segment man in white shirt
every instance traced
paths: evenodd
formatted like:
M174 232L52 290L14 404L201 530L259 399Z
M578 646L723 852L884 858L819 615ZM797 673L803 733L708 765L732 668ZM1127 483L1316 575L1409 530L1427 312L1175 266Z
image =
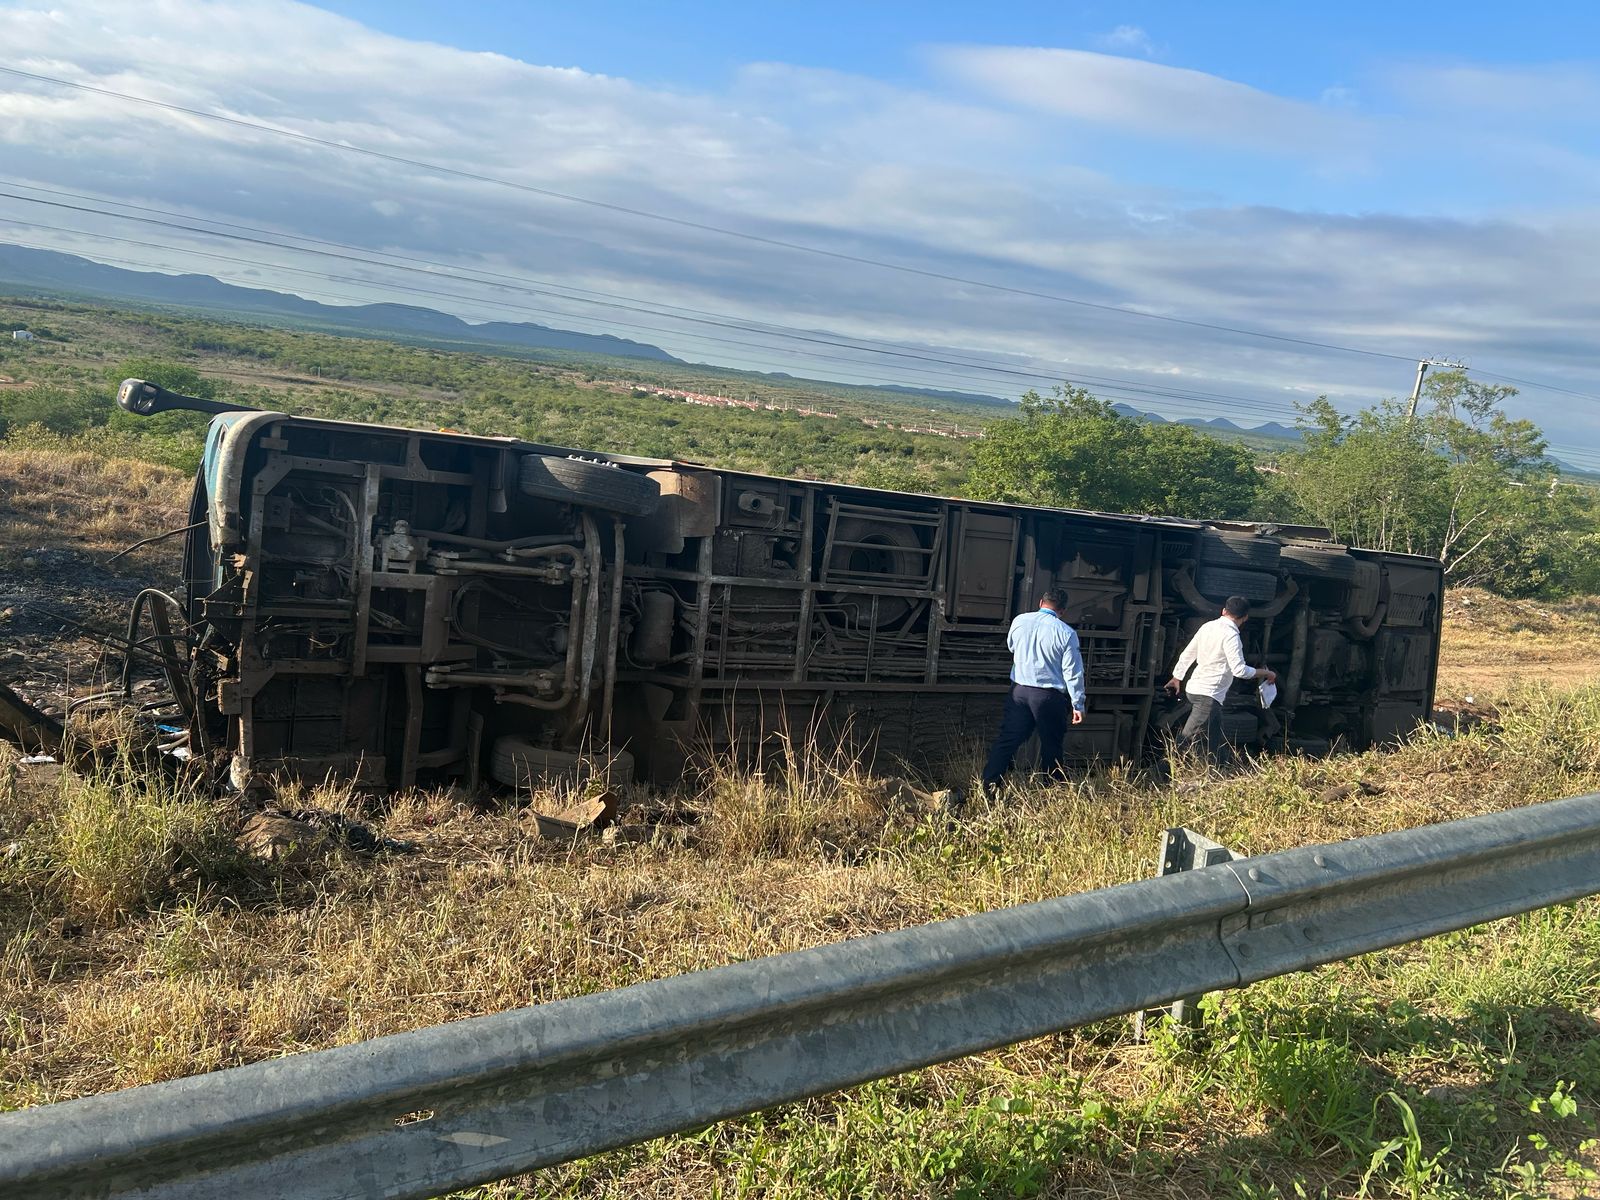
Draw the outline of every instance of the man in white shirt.
M1261 679L1268 683L1276 683L1276 673L1265 667L1251 667L1245 663L1240 629L1248 618L1251 603L1243 597L1231 596L1224 602L1220 616L1202 626L1181 653L1165 690L1175 696L1182 690L1191 702L1192 710L1180 734L1179 743L1186 750L1202 744L1208 757L1224 757L1227 753L1221 726L1223 706L1234 679Z

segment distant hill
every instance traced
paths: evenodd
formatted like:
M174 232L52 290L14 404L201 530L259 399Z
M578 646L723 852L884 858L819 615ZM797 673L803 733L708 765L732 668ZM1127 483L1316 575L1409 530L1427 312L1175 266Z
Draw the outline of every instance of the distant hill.
M1560 474L1582 477L1588 479L1600 479L1600 470L1573 465L1553 455L1546 454L1547 460L1556 466Z
M0 244L0 290L32 290L170 305L217 314L270 316L327 331L528 349L557 350L668 362L681 361L656 346L607 335L594 335L524 323L493 322L473 324L428 308L388 303L353 306L329 305L278 292L234 286L203 275L172 275L112 267L68 254Z
M1204 419L1192 417L1173 421L1154 413L1142 412L1124 403L1114 403L1111 408L1121 415L1158 424L1174 423L1210 432L1236 436L1240 435L1291 441L1301 441L1300 431L1276 422L1268 422L1258 426L1242 426L1225 418Z

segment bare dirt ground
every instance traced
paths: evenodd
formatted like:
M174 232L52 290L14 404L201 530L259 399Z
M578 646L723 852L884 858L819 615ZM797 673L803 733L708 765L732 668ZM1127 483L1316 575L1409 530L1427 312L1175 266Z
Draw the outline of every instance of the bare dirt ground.
M132 597L143 587L173 585L182 538L173 538L113 560L113 556L142 539L185 524L189 480L176 470L134 460L108 459L87 453L31 448L0 450L0 680L51 712L59 709L68 695L90 691L111 665L102 642L82 635L79 625L114 631L124 624Z
M1481 703L1504 695L1522 684L1542 683L1559 688L1575 687L1600 679L1600 597L1587 597L1557 602L1506 600L1479 589L1462 589L1447 593L1438 689L1440 704L1463 701Z

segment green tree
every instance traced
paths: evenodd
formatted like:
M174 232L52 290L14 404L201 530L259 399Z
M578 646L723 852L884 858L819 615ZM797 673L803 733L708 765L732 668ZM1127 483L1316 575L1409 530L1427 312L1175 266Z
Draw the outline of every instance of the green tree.
M1515 595L1565 591L1594 574L1583 565L1596 536L1597 506L1593 491L1564 484L1546 454L1542 433L1532 422L1508 417L1498 406L1517 392L1514 388L1483 384L1456 370L1430 377L1419 414L1412 419L1398 400L1387 400L1351 416L1340 413L1324 397L1302 408L1303 448L1283 458L1283 479L1305 516L1355 544L1440 557L1453 584L1481 584Z
M1282 457L1283 477L1306 517L1352 543L1383 550L1436 554L1443 526L1448 464L1433 448L1425 423L1408 421L1402 405L1390 399L1350 417L1340 412L1323 396L1301 408L1302 450Z
M1177 424L1158 425L1118 414L1111 405L1080 388L1062 386L1047 397L1031 390L1022 398L1018 415L992 423L975 449L968 491L975 498L1054 506L1201 518L1242 517L1250 512L1262 489L1251 451Z
M1459 574L1495 572L1468 560L1503 562L1510 547L1503 546L1494 554L1496 540L1503 542L1508 534L1533 534L1556 510L1551 503L1558 471L1545 457L1546 444L1539 429L1529 421L1510 419L1496 406L1518 393L1514 387L1491 385L1472 380L1462 371L1446 371L1428 380L1427 394L1431 407L1423 424L1429 444L1450 462L1446 477L1448 490L1438 552L1449 568Z

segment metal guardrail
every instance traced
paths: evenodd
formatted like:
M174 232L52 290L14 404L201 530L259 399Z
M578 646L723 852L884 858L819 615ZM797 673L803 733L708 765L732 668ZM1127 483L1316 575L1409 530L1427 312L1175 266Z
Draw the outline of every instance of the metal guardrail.
M998 911L926 925L342 1047L0 1116L0 1194L11 1200L80 1197L425 1197L557 1163L1214 989L1229 988L1600 891L1600 793L1445 824L1274 854Z

